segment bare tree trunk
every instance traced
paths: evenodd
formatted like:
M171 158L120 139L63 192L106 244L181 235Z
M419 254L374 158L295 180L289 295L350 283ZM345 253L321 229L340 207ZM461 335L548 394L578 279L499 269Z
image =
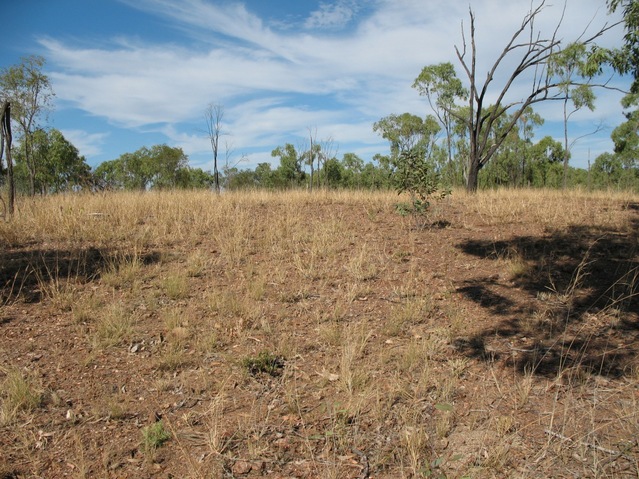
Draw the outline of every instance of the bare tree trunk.
M220 192L220 187L218 163L219 147L219 141L222 134L222 122L224 114L224 110L223 106L210 104L205 112L205 118L207 125L207 132L212 148L214 167L214 174L215 190L218 195Z
M10 103L5 101L0 114L0 128L2 132L3 141L6 146L7 168L8 196L8 212L11 217L14 213L15 193L15 184L13 174L13 165L11 151L12 139L10 110Z
M567 189L567 181L568 173L569 157L570 155L568 141L568 123L567 104L569 99L567 94L563 103L564 129L564 148L563 171L563 189Z
M475 193L478 188L478 177L480 169L480 165L478 161L471 156L469 163L468 175L467 182L467 191L470 193Z
M313 189L314 171L314 166L313 145L313 136L310 128L309 127L310 147L309 152L310 158L309 160L311 169L310 178L310 191L311 193Z

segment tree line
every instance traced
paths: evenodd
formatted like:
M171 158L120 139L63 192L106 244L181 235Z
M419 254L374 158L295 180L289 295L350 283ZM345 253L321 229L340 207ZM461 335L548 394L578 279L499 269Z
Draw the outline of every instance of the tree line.
M431 114L420 115L409 112L390 114L371 125L374 131L389 142L389 151L366 161L350 152L337 159L330 140L317 141L309 128L309 143L296 147L289 142L272 150L273 162L261 162L253 170L226 165L217 171L223 111L219 105L208 107L206 119L214 157L214 172L190 167L183 150L165 145L144 147L91 169L79 152L57 129L43 129L41 123L51 108L54 95L48 77L42 72L45 60L37 55L23 59L21 64L0 70L0 99L3 105L3 126L0 130L0 181L11 183L12 191L34 195L81 189L124 189L207 188L222 189L261 188L394 188L401 191L418 181L474 190L501 186L559 188L579 185L594 188L639 188L639 61L637 35L639 12L635 0L608 0L608 11L622 10L626 34L622 47L604 50L594 42L614 25L606 25L591 35L565 44L554 35L546 36L534 30L535 19L546 6L543 0L527 13L482 81L476 70L475 13L469 9L470 23L455 51L464 76L460 78L451 62L425 66L412 85L425 99ZM570 117L581 108L595 109L595 88L608 88L607 82L597 81L608 66L635 79L622 104L627 120L611 132L615 151L598 156L587 170L570 167L569 161L574 143L569 141ZM535 140L535 129L545 122L533 109L534 104L552 99L563 104L564 139L548 137ZM510 87L535 70L529 96L517 101L506 101ZM505 62L513 69L503 85L496 87L496 72ZM17 143L10 145L11 124L15 125ZM489 93L494 103L485 103ZM11 121L5 121L11 110Z

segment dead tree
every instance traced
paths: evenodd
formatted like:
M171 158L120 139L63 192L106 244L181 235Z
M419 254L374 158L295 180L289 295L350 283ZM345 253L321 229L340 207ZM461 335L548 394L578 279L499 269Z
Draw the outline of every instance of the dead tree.
M9 101L4 101L0 113L0 171L2 168L2 159L6 150L6 160L7 166L6 173L8 188L8 213L11 217L14 213L15 191L15 186L13 172L13 163L11 153L12 138L11 125L11 106Z
M224 109L222 105L218 104L209 104L205 112L205 117L207 128L207 135L211 144L213 156L213 169L216 194L220 194L220 184L218 164L218 159L220 144L219 145L220 138L223 134L222 127L222 123L224 115Z
M470 134L470 153L467 189L472 192L477 190L479 172L493 156L506 139L528 107L536 103L552 100L563 100L566 81L558 77L549 66L563 51L558 32L564 18L562 13L552 34L545 38L535 28L535 20L545 7L546 0L542 0L537 7L531 9L524 19L490 69L482 86L478 78L476 61L477 49L475 41L475 16L470 8L470 50L469 52L465 34L462 29L463 48L455 47L456 54L469 80L469 115L465 117L455 116L467 127ZM498 95L493 108L486 108L486 100L490 85L496 77L496 72L506 58L519 52L520 59L501 87L492 91ZM506 97L513 86L526 72L534 72L529 95L520 100L511 102L506 101ZM575 43L587 48L598 38L618 24L606 24L586 39L584 31ZM491 137L495 125L511 108L513 112L499 135ZM595 85L589 81L581 82L568 79L568 85L577 87L581 85L607 87L607 83ZM593 73L599 70L599 66L594 64L589 68Z

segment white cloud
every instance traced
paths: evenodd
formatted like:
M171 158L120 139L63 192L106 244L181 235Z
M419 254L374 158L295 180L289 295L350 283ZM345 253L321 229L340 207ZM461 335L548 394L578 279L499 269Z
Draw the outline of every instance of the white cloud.
M331 136L340 143L355 142L384 145L372 132L372 123L387 114L408 111L423 115L428 114L426 102L410 86L424 65L451 60L461 78L463 74L455 56L454 45L462 46L461 22L468 28L468 5L462 2L425 2L421 0L378 0L363 19L355 15L358 8L354 0L338 0L333 3L321 2L305 23L313 32L279 31L238 3L207 2L203 0L122 0L133 7L164 17L170 24L190 33L199 46L189 49L171 44L150 44L117 37L109 47L82 48L53 39L40 40L47 52L56 94L62 102L126 128L141 128L158 130L188 154L206 153L208 145L192 125L203 124L203 109L211 102L225 105L229 131L237 150L267 149L305 135L306 127L317 126L319 136ZM528 2L505 2L501 0L474 0L471 5L477 16L478 78L482 80L530 6ZM571 0L560 34L571 39L579 34L596 13L593 29L605 21L600 0ZM552 33L561 6L548 6L535 26ZM350 23L355 25L336 36L321 29L341 28ZM529 87L528 82L513 87L513 94L522 95ZM501 70L495 84L505 81ZM543 109L552 116L550 104Z
M79 150L79 154L86 157L98 155L102 152L102 148L110 133L90 133L83 130L73 129L62 129L61 132L65 138Z
M319 9L312 12L305 22L306 29L334 29L346 26L353 18L357 10L357 6L355 2L351 0L342 0L334 3L320 2Z

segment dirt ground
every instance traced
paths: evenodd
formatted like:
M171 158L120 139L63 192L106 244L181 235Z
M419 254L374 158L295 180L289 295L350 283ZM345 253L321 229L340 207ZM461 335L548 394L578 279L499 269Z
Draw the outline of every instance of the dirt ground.
M151 236L139 249L127 243L107 247L79 238L64 240L39 237L25 244L6 242L1 248L0 373L2 408L0 419L0 478L174 478L261 477L286 478L507 477L639 477L639 203L584 198L566 204L562 219L539 221L545 203L534 204L535 216L502 214L514 198L495 196L480 208L472 198L446 201L425 221L396 214L392 199L375 201L326 197L293 205L278 197L265 201L235 201L225 222L207 226L165 226L158 217L145 217L136 225Z

